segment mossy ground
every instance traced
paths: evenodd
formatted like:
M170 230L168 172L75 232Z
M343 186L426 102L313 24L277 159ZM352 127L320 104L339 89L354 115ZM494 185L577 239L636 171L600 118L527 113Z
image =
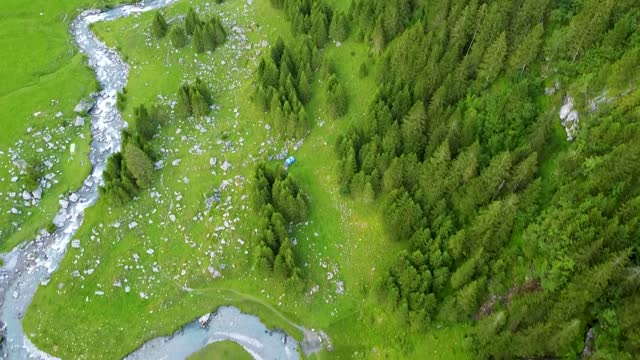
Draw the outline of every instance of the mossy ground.
M324 114L323 82L314 83L315 95L307 109L316 124L296 155L298 162L289 170L311 197L310 221L294 229L297 253L308 283L304 294L291 293L267 274L257 274L251 267L251 235L255 219L249 209L249 181L257 160L264 154L276 152L284 145L265 129L269 118L252 102L252 74L264 40L274 43L277 36L292 37L283 13L272 8L268 0L255 0L250 8L246 1L230 0L221 5L204 6L205 1L182 1L163 11L171 24L192 5L201 8L201 14L219 13L230 31L234 25L244 29L248 41L240 44L234 36L223 47L210 54L195 54L190 46L176 52L166 40L156 41L148 33L153 13L95 25L95 31L110 45L118 48L131 66L125 119L131 119L133 106L174 100L180 83L200 76L212 86L218 110L213 110L211 120L168 121L156 142L166 166L157 172L155 186L124 207L115 209L102 199L86 213L85 223L76 236L83 249L71 249L50 283L40 288L24 320L25 331L39 348L63 358L120 358L151 338L172 333L184 324L221 305L230 304L259 316L267 325L281 327L299 339L300 335L290 323L326 330L336 351L319 353L316 358L468 358L466 328L433 324L427 332L410 332L403 321L385 303L377 287L393 254L404 247L389 240L382 229L380 204L341 195L338 191L333 143L342 130L363 118L375 90L373 76L358 78L358 67L369 56L365 45L350 40L338 47L330 44L324 55L334 59L339 75L349 91L350 109L346 116L336 121ZM225 179L233 183L222 194L223 201L206 214L204 201ZM224 268L222 279L212 280L207 267ZM233 165L226 173L219 168L223 160ZM337 294L338 280L344 282L345 294ZM209 165L212 156L219 160L216 166ZM117 280L122 282L122 287L111 286ZM169 220L169 215L176 215L176 222Z

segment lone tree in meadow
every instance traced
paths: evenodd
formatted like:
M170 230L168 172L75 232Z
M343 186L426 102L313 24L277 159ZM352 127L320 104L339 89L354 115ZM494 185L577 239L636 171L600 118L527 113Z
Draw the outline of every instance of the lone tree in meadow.
M169 29L169 26L166 21L162 14L158 11L157 13L156 11L152 24L152 32L155 37L160 39L165 37L166 36Z

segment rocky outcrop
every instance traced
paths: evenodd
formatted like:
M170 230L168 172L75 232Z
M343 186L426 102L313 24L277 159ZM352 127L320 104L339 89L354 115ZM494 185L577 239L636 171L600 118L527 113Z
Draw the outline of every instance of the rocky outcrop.
M565 96L564 103L559 112L559 116L561 120L563 126L567 135L567 139L570 141L574 140L577 134L579 127L579 121L580 121L578 112L574 108L574 102L572 96Z

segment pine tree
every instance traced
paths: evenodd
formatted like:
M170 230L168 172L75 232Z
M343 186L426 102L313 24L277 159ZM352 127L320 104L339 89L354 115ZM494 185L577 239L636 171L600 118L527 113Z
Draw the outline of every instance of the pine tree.
M484 56L482 63L480 65L478 72L478 79L484 87L493 82L499 75L503 67L507 50L506 37L506 33L503 32L488 49Z
M325 13L323 8L319 4L319 2L315 2L313 6L311 13L311 27L309 32L314 41L317 48L323 48L328 40L328 21Z
M150 115L148 111L144 105L140 105L138 108L134 109L135 124L135 128L136 132L142 139L146 141L150 141L157 132L157 125L154 119Z
M183 27L179 25L177 26L173 26L169 34L169 37L172 44L175 48L179 49L185 47L188 41L187 36Z
M192 93L191 98L191 104L193 111L194 116L198 117L202 117L208 115L210 111L209 105L208 105L206 100L196 88Z
M403 121L401 126L404 150L405 153L415 153L418 157L422 157L427 142L426 131L427 127L426 118L426 111L423 103L419 100L411 109Z
M201 21L200 20L197 14L194 9L190 7L185 18L185 29L187 34L189 35L193 35L195 31L195 30L199 25Z
M147 154L135 145L129 142L125 147L124 154L124 159L127 168L133 177L137 186L140 188L146 188L151 184L153 173L153 165Z
M188 85L184 84L178 89L178 99L176 107L176 111L177 115L183 118L187 118L193 114L192 104L190 90Z
M152 32L155 37L159 39L164 38L167 34L169 27L163 15L159 12L160 11L156 12L152 23Z
M524 39L522 43L518 45L518 46L512 54L509 63L510 67L512 71L518 70L523 71L535 60L538 55L542 41L542 37L544 30L542 24L538 24L533 29Z
M346 40L349 34L348 21L346 17L343 13L339 12L334 15L330 26L329 33L333 40L342 42Z
M195 89L201 94L204 99L207 105L209 106L213 104L213 97L209 89L205 83L204 83L200 77L197 77L196 80L195 85Z
M206 35L202 33L205 31L201 25L198 25L195 30L193 34L193 37L192 42L196 53L201 53L205 51L206 49L206 44L205 37Z
M302 70L298 82L298 93L301 103L305 104L311 99L312 93L312 87L307 75L306 71Z

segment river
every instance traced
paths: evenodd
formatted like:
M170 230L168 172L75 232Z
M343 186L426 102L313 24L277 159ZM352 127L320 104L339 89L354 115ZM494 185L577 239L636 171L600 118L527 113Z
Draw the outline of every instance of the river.
M68 244L82 223L85 210L98 200L98 190L108 157L121 148L121 131L126 125L116 107L116 95L127 83L129 68L116 51L107 47L90 29L90 24L102 21L108 21L168 6L178 0L151 0L137 4L120 6L106 11L94 10L83 11L72 23L70 31L80 51L88 57L89 66L93 69L102 89L94 98L96 103L90 113L92 137L90 159L93 169L79 190L67 197L66 202L54 219L57 229L53 234L40 235L32 241L18 247L8 254L1 254L4 264L0 271L0 318L7 326L4 343L0 351L0 357L13 360L32 359L56 359L37 349L23 332L21 321L40 284L46 284L64 257ZM268 331L256 316L244 314L234 307L222 307L212 314L207 328L201 327L197 320L187 325L170 337L153 339L127 357L127 359L183 359L212 342L230 340L239 343L256 359L300 359L298 343L283 333ZM305 335L301 349L307 354L322 349L320 334L300 327Z

